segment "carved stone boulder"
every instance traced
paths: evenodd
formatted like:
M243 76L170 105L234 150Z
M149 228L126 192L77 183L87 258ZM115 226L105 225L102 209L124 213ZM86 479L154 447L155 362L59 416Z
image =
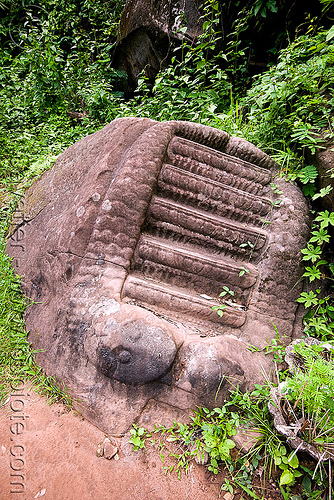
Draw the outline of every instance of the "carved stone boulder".
M308 209L300 190L275 175L275 164L269 157L246 141L231 137L223 131L188 122L158 122L142 118L117 119L98 132L74 144L59 157L55 165L29 188L15 216L7 248L19 275L23 276L24 291L33 301L25 317L33 348L41 349L36 358L46 372L64 382L78 400L84 415L108 433L121 434L135 421L148 423L167 411L181 413L197 404L219 404L233 384L245 389L264 379L262 370L270 371L270 360L261 352L250 352L249 344L262 348L275 336L274 323L281 335L296 336L301 326L296 319L296 302L301 286L300 248L304 247L309 231ZM234 292L218 299L224 287ZM211 307L221 307L222 317Z

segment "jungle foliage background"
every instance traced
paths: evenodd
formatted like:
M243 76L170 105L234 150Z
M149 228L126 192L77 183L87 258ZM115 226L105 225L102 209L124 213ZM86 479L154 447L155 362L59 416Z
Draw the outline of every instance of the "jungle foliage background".
M120 116L147 116L157 120L180 119L196 121L214 126L245 137L273 155L293 173L304 167L305 148L312 148L320 142L319 133L328 138L332 136L333 72L334 53L333 42L333 0L314 0L308 10L302 0L265 0L228 2L207 0L203 3L201 24L206 29L192 44L184 36L184 42L170 48L167 65L157 76L153 89L146 84L144 75L139 80L138 89L133 93L126 92L126 74L112 67L112 58L117 39L119 20L125 2L121 0L107 1L82 0L56 1L44 0L35 5L21 0L1 0L0 41L1 45L0 102L0 173L3 183L14 188L22 175L27 178L50 166L59 153L75 141ZM82 113L84 119L76 120L68 116L72 112Z

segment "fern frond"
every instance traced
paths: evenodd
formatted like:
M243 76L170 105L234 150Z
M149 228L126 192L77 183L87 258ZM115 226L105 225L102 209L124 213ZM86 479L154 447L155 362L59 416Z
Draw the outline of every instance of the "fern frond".
M300 170L298 175L302 183L305 184L314 182L318 175L317 168L313 165L306 165Z

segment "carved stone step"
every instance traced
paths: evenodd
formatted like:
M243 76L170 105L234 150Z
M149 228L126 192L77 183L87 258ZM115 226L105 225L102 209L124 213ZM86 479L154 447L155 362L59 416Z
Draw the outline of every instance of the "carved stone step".
M240 277L241 266L229 258L218 256L209 255L185 246L176 246L163 240L142 234L136 249L133 268L146 276L182 287L186 283L189 288L199 293L211 294L218 296L223 286L227 286L235 293L234 298L245 305L250 292L249 288L255 284L258 273L256 267L251 264L246 265L247 271Z
M203 211L155 196L152 200L149 209L146 226L147 232L152 233L157 236L169 238L173 241L177 241L204 248L210 253L219 253L244 260L255 259L264 249L267 239L267 233L263 230L252 228L231 220L217 216L213 216Z
M270 171L240 159L199 144L195 144L188 140L178 137L174 137L168 147L168 151L169 163L184 169L237 188L255 194L264 194L263 188L269 184L272 177Z
M203 176L182 169L168 164L164 164L159 177L158 182L159 195L166 197L171 197L173 200L193 205L197 205L200 209L242 222L253 225L262 226L271 210L272 205L269 199L257 196Z
M136 275L129 275L125 281L123 289L123 298L133 299L141 303L162 309L168 314L172 311L183 316L189 315L207 320L213 323L231 326L236 328L242 326L246 319L246 313L241 308L239 309L228 306L224 309L222 318L215 311L211 310L212 306L216 306L220 304L215 301L202 298L198 295L191 293L187 290L164 284Z

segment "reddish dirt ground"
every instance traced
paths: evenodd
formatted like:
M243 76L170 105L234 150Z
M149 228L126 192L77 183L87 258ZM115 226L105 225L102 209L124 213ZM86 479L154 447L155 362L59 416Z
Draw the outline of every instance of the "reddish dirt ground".
M214 500L245 500L251 498L242 490L234 487L233 495L220 489L225 477L230 477L224 469L216 476L208 472L206 467L191 463L188 475L182 473L180 481L175 472L166 475L163 466L173 464L165 451L166 461L164 465L161 461L156 447L147 446L147 451L134 452L132 445L128 442L130 435L116 439L118 450L117 457L110 460L97 456L98 445L105 440L106 435L82 417L70 411L61 404L48 405L45 398L38 395L28 387L25 390L13 393L0 411L0 500L27 500L40 498L52 500ZM271 479L266 482L264 500L283 500L282 495L274 481ZM254 487L257 494L262 495L262 480L254 476Z
M96 455L98 443L104 440L105 435L99 430L81 417L69 412L61 404L48 405L43 397L38 396L30 389L13 395L0 412L0 433L1 439L0 462L0 500L25 500L39 498L54 500L105 500L135 499L142 500L209 500L218 498L221 484L216 479L207 475L204 467L192 465L189 474L178 481L176 474L165 475L157 450L133 452L127 436L118 440L119 452L119 459L107 460Z

